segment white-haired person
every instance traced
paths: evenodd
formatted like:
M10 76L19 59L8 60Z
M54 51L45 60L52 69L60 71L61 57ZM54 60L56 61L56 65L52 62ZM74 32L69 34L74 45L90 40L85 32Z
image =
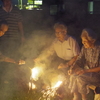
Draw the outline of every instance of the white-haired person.
M87 97L88 92L89 94L88 87L89 85L100 86L100 44L97 40L97 38L96 34L93 30L86 28L87 29L83 29L81 36L83 46L79 55L73 67L69 70L69 74L71 74L70 78L70 82L69 87L70 88L72 93L74 93L74 97L73 100L80 100L80 98L78 94L80 93L82 98L82 100L88 100Z
M64 74L67 78L67 82L69 82L69 77L67 73L69 67L73 65L73 64L77 58L80 52L80 49L77 41L72 36L68 35L68 30L67 26L63 23L57 23L54 25L55 37L55 38L51 44L51 46L50 46L44 51L47 51L42 53L44 54L40 54L40 56L34 60L36 61L34 62L40 62L42 60L48 60L52 63L48 63L50 64L50 67L49 68L45 67L48 69L44 72L49 72L50 75L57 73L58 75L57 71L60 72L62 72L58 74L61 74L63 72L64 73L63 76ZM47 59L51 56L52 59L53 57L56 53L55 59L50 61L50 59ZM58 95L61 96L64 94L68 94L63 90L64 91L60 90L63 91L59 93L62 93ZM51 72L47 70L51 70L51 68L54 69L54 72L50 73ZM59 69L61 70L56 70ZM67 90L68 90L68 88L66 89ZM65 85L61 85L63 86ZM63 88L65 89L64 87Z
M80 52L80 49L78 44L76 40L77 39L75 39L71 36L66 33L68 33L68 29L66 25L63 23L56 23L54 26L55 35L56 37L52 43L50 47L49 46L47 50L46 48L46 53L44 57L43 55L45 54L42 54L42 60L45 60L51 55L53 55L55 53L57 56L58 57L65 61L66 63L63 64L63 63L59 65L58 69L62 68L66 67L65 68L69 66L73 65L73 64L75 61ZM37 60L36 58L35 61L39 61L41 60L38 56Z

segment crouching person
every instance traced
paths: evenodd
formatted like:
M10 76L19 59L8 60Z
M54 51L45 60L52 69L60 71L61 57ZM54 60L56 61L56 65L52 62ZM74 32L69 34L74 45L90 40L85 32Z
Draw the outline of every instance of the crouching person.
M82 46L81 52L74 65L69 72L70 75L71 73L69 88L70 88L72 93L74 93L74 97L73 100L80 100L80 98L78 94L80 93L82 97L82 100L87 100L87 95L89 92L88 86L91 85L96 86L96 87L100 86L100 45L98 41L97 40L96 34L90 29L83 29L81 36L83 47Z
M25 64L25 61L21 60L20 59L17 63L15 60L5 56L0 53L0 62L6 62L15 63L19 65L24 64ZM7 32L9 27L6 21L4 20L3 19L0 23L0 37L2 37L6 32L6 30Z

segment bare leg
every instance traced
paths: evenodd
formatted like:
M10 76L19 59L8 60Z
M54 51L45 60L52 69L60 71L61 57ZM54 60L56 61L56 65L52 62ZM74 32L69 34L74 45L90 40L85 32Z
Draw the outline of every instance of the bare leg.
M85 94L81 94L82 96L82 100L87 100L87 95Z
M80 97L78 92L74 92L74 96L73 100L80 100Z

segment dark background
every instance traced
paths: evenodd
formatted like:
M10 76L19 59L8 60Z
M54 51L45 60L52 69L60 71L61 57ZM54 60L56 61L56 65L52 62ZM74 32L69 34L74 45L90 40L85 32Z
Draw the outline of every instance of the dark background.
M67 25L68 29L68 33L76 38L80 45L81 46L82 45L81 42L80 36L82 29L86 28L90 28L94 30L98 36L98 40L100 37L100 0L44 0L43 3L43 5L41 7L42 10L36 10L38 9L30 10L21 10L21 11L23 18L23 23L25 35L26 40L24 45L22 47L21 45L20 51L23 57L21 58L25 58L26 61L38 56L45 47L50 44L52 40L53 40L52 35L54 35L53 25L57 22L63 22ZM27 91L18 92L20 93L16 92L15 91L18 86L18 83L20 86L21 84L20 89L18 87L18 90L24 90L23 88L25 88L26 86L25 82L28 83L30 79L30 71L29 67L33 66L34 65L27 62L27 64L22 66L17 67L17 66L11 64L9 65L10 67L6 67L0 66L0 73L2 74L1 79L1 80L3 84L0 83L0 87L2 87L0 91L1 96L2 100L39 100L34 98L39 97L39 91L38 93L34 91L33 95L31 91L30 95ZM93 7L93 12L89 12L88 9L88 3L89 1L93 1L94 3ZM90 99L88 100L93 100L93 93L89 95L90 97ZM16 82L16 79L21 80L21 81ZM69 98L68 100L71 100L72 98L71 99ZM13 66L15 66L16 67L11 67ZM3 79L4 81L4 82L2 81ZM48 76L50 75L45 75ZM25 87L24 86L25 83Z
M99 4L100 6L100 0L43 0L43 5L41 6L42 10L21 10L23 17L23 22L25 34L26 38L31 34L33 30L46 29L53 28L54 23L59 22L64 22L69 27L68 32L70 35L74 35L75 37L79 37L83 28L89 28L93 29L99 36L100 28L99 29L100 24L100 9ZM93 7L93 15L88 9L88 2L89 2L92 1L94 2ZM57 12L54 10L56 9L54 5L58 6L57 7Z

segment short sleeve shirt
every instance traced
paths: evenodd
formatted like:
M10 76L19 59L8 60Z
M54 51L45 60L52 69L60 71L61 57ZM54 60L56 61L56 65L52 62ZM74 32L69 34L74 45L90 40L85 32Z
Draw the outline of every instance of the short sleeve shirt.
M57 56L65 60L71 60L73 57L78 55L80 51L79 46L76 40L70 36L68 35L67 34L65 41L63 42L61 42L56 38L51 47L49 51L49 52L53 52L51 53L56 52Z
M21 12L17 7L13 6L12 5L12 10L10 12L6 12L3 7L0 7L0 20L6 20L8 24L9 27L7 33L6 32L5 36L15 38L17 38L19 35L18 22L22 22L22 17Z

